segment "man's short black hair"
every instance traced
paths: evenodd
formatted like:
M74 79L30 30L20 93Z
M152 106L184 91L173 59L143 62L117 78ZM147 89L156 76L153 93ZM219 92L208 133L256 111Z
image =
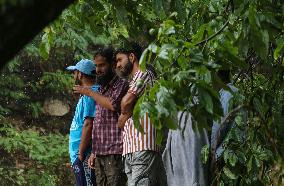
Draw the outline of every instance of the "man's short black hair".
M115 57L118 53L126 54L129 55L127 54L133 53L139 61L143 51L143 48L136 42L124 42L122 45L122 47L117 49L115 53Z
M94 57L94 58L99 55L106 58L106 60L110 65L113 64L114 60L114 52L113 48L109 46L109 47L100 48L95 52Z

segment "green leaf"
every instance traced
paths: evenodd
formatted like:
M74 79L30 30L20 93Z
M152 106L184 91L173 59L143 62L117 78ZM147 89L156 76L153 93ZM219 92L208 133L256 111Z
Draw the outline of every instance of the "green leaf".
M255 107L255 108L263 119L265 114L265 113L263 109L263 105L257 97L253 98L253 103Z
M173 80L177 82L179 82L190 79L195 79L192 77L195 77L196 70L188 70L184 71L180 71L175 75L173 76Z
M158 47L156 44L153 43L149 45L148 48L148 49L154 53L157 53Z
M202 113L204 114L202 114L198 112L196 113L192 113L194 117L192 118L195 119L196 122L195 125L192 125L193 130L195 131L196 129L200 130L198 129L202 129L208 127L208 120L207 120L208 118L205 112ZM197 125L197 128L196 127Z
M282 25L281 24L276 18L276 17L273 12L266 12L262 14L260 15L262 15L262 19L263 21L265 20L266 22L272 24L270 25L269 26L273 25L271 26L273 26L279 29L282 29Z
M258 158L254 158L256 167L259 167L257 168L261 167L261 163L259 159Z
M152 28L149 30L149 34L153 36L156 35L157 31L158 30Z
M249 7L249 14L248 16L250 25L252 26L253 30L257 30L260 26L260 24L257 14L257 12L255 4L251 3Z
M206 24L201 25L198 29L197 33L192 36L192 43L197 43L203 40L204 38L204 33L206 29L208 26L207 22Z
M198 51L192 51L190 55L191 55L190 58L190 62L197 63L202 63L204 59L203 58L203 53Z
M234 120L236 122L237 126L242 126L243 122L243 119L241 115L240 114L236 116Z
M251 156L247 164L247 172L250 173L253 167L253 156Z
M139 132L143 133L145 132L141 129L143 128L139 126L141 126L140 123L140 116L141 118L140 113L140 108L142 103L142 99L140 97L136 103L133 111L133 115L132 115L135 128L138 129Z
M211 82L211 74L209 70L204 66L199 66L201 67L197 67L196 70L198 78L204 80L205 83L210 84Z
M176 130L178 127L177 122L178 124L178 121L176 117L173 118L169 116L165 118L164 122L169 129Z
M164 5L163 0L153 0L152 2L153 8L157 16L158 14L162 19L166 17L166 15L164 9Z
M172 92L165 87L164 86L160 86L160 88L157 93L156 96L157 102L158 102L155 106L155 107L157 111L158 116L163 117L170 117L174 115L175 112L176 114L176 105L174 99L171 97L172 93Z
M229 163L234 167L236 164L238 160L238 158L235 153L230 153L229 159Z
M40 56L44 59L47 60L49 56L49 51L50 49L48 44L46 43L41 43L39 49Z
M139 64L142 71L145 71L146 69L147 56L149 52L149 50L147 49L145 49L142 54L139 61Z
M249 8L249 21L251 28L251 34L252 36L251 41L253 44L255 49L262 59L264 59L267 57L268 51L269 39L269 35L267 30L262 30L261 27L259 18L261 17L257 12L256 8L254 4L251 4Z
M182 22L186 20L187 16L185 2L181 0L174 0L176 1L171 1L171 3L175 4L173 5L177 11L178 14L177 15L178 19Z
M115 6L116 13L116 17L119 23L125 25L129 25L129 21L127 16L127 12L125 8L125 6L123 6L123 4L118 1L113 1L113 3Z
M157 130L157 131L161 130L163 126L162 125L160 121L160 120L154 118L150 118L151 120L151 122Z
M161 144L163 140L164 135L162 130L157 130L157 136L156 140L157 144Z
M226 176L229 178L235 180L233 179L237 179L237 177L228 167L224 167L223 170Z
M204 147L203 145L201 152L202 162L203 164L207 163L209 156L209 145L205 145Z
M169 51L173 50L175 48L174 45L170 44L166 44L162 45L162 46L159 51L158 56L163 59L168 60L169 58Z
M277 47L274 51L274 59L275 59L279 58L281 53L283 54L284 50L284 36L281 37L281 38L277 40Z
M230 152L230 150L225 150L223 154L224 154L223 158L224 158L225 163L227 163L229 159L230 154L229 156Z
M267 30L262 30L261 32L261 36L263 45L264 46L260 47L260 56L263 58L261 59L265 59L266 58L268 54L269 42L269 35Z
M163 106L165 105L161 104L158 104L154 107L157 109L159 116L168 117L170 114L170 110L167 108Z
M210 113L211 114L213 114L213 102L211 96L207 91L203 89L199 89L199 99L202 105L205 106L206 111Z

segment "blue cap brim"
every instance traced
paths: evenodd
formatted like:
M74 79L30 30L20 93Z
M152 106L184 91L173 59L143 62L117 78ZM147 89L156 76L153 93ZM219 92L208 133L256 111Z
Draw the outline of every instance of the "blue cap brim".
M75 71L76 70L76 66L69 66L65 69L71 71Z

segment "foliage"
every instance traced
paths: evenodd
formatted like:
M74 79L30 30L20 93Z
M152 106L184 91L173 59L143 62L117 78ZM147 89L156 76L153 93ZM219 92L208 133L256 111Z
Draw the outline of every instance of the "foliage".
M178 129L176 116L178 111L186 111L191 113L194 122L201 128L206 127L209 133L213 121L220 121L223 114L220 102L219 89L226 87L217 74L219 70L231 70L232 81L239 90L234 96L235 106L243 105L243 109L247 114L247 120L240 119L240 111L235 112L229 119L237 124L228 134L225 140L225 150L221 157L224 162L224 166L218 166L216 170L212 170L212 184L225 185L257 185L282 184L284 151L282 142L284 138L282 125L284 112L283 104L284 40L284 4L279 0L254 0L250 1L246 0L202 0L169 0L165 1L159 0L146 1L126 0L121 1L107 0L81 0L63 12L62 16L52 24L46 27L23 52L22 58L37 62L41 69L45 72L36 85L29 87L55 92L66 88L70 82L66 76L56 71L81 58L91 58L92 51L101 44L111 44L118 47L126 40L137 40L146 47L139 62L143 70L149 62L154 66L158 75L157 83L137 102L134 112L135 121L146 112L150 112L152 122L159 131L159 140L162 141L162 128ZM12 75L6 78L10 81L17 81L17 88L3 91L3 95L8 95L12 98L16 97L22 100L28 99L20 91L23 87L23 81ZM205 162L213 157L206 157L209 153L209 147L204 147L202 155ZM9 108L4 107L1 103L0 112L7 112ZM240 139L241 131L245 131L244 140ZM2 87L10 87L8 82Z
M1 153L14 156L9 156L10 161L5 160L5 158L1 157L1 162L0 175L2 184L24 185L55 185L61 182L62 177L64 177L64 170L67 169L66 162L68 158L68 137L60 134L46 134L43 129L41 133L32 129L26 130L20 130L13 127L5 119L1 119L1 125L0 129L1 137L0 143L1 149ZM58 169L63 172L56 173Z
M23 53L10 62L3 70L0 79L1 81L0 86L2 87L0 103L0 113L3 115L7 115L12 114L11 112L12 110L22 112L27 116L31 115L31 118L38 118L43 115L43 110L42 106L45 97L69 97L72 92L73 78L71 74L58 69L54 70L47 67L47 70L39 68L44 68L41 61L37 61L33 62L33 58L37 58L34 53L27 49ZM26 60L25 53L28 53L30 56ZM23 63L26 62L27 64Z
M225 165L214 177L217 184L268 184L273 182L269 173L282 157L282 151L279 142L282 138L281 132L283 127L278 126L283 117L283 89L283 4L278 0L264 1L259 0L247 1L234 0L208 1L191 0L185 1L163 1L159 0L149 1L115 1L107 0L89 1L79 1L77 5L66 11L65 15L74 13L76 18L66 22L74 31L79 30L83 27L101 35L109 36L109 42L119 46L120 42L126 39L136 39L147 46L140 60L141 67L145 69L147 63L153 64L158 74L158 79L155 86L151 89L139 101L134 111L135 121L146 112L152 113L152 122L161 133L164 123L168 128L176 129L176 111L186 111L191 113L194 121L201 127L205 127L209 130L213 120L219 120L223 114L220 103L218 90L226 85L217 77L217 72L222 69L229 69L241 94L245 97L242 103L248 115L247 122L241 120L242 126L247 131L245 143L239 140L238 127L230 131L226 140L227 146L223 157ZM259 90L263 85L261 75L269 84L269 88ZM55 33L62 33L60 29L52 24ZM242 146L251 147L241 152ZM237 113L231 120L237 119ZM277 155L272 157L271 153ZM242 156L244 160L239 160Z
M0 150L1 154L0 163L0 176L1 184L20 185L70 185L74 184L68 156L68 138L66 135L68 127L65 123L70 123L72 112L62 117L54 117L48 116L44 113L43 104L46 99L53 98L60 99L64 101L68 99L69 104L74 106L75 102L72 96L73 77L69 72L63 71L67 66L73 64L73 55L68 56L64 53L71 50L69 48L58 50L58 53L52 53L54 49L51 50L48 59L41 58L39 50L40 46L39 38L43 34L39 34L32 42L11 61L5 67L2 71L0 78L1 95L0 102Z
M74 81L70 74L67 74L59 70L55 71L57 72L44 72L43 75L40 79L36 84L36 89L40 89L45 92L51 94L49 93L60 95L64 95L66 96L70 94L72 89L72 85L74 84Z

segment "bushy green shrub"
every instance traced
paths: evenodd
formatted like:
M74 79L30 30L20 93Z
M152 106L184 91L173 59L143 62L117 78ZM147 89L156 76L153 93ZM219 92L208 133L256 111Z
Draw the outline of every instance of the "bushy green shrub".
M72 179L68 153L68 136L57 133L46 133L43 131L40 132L34 129L24 130L17 129L10 124L5 119L1 119L0 130L1 137L0 140L0 150L3 155L0 159L0 174L1 184L24 185L59 185L62 183L72 183L71 179Z

